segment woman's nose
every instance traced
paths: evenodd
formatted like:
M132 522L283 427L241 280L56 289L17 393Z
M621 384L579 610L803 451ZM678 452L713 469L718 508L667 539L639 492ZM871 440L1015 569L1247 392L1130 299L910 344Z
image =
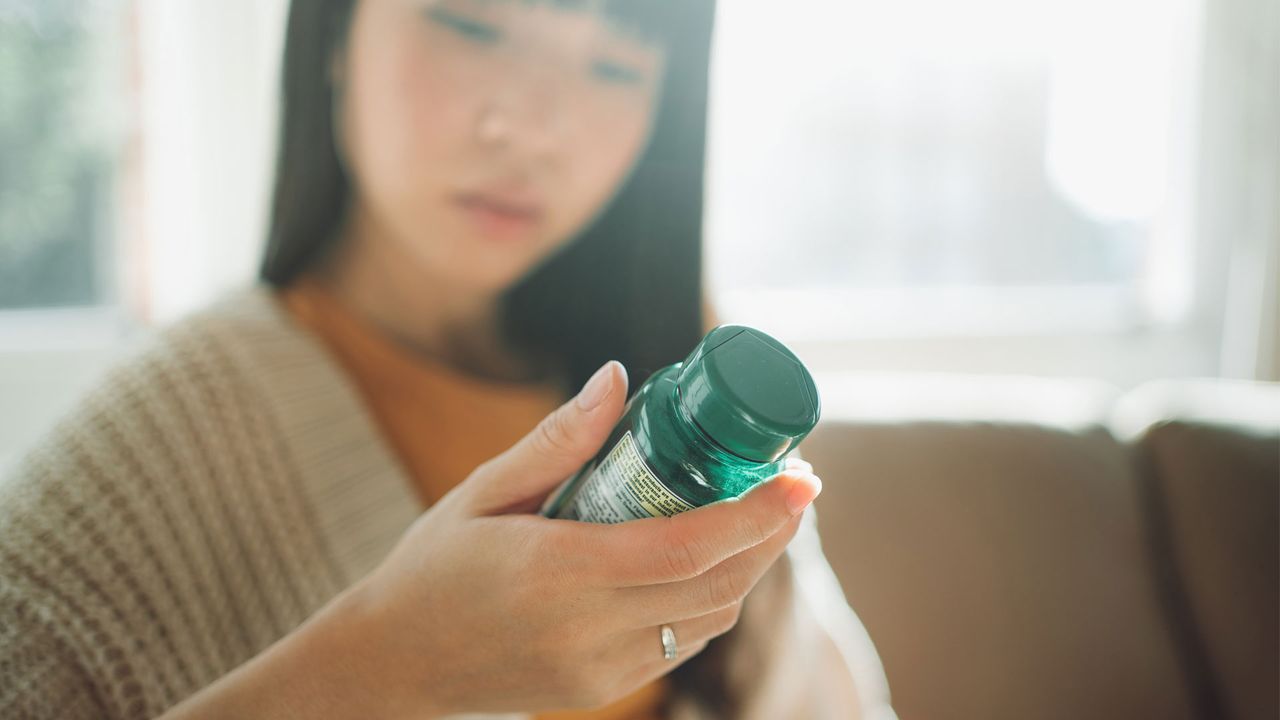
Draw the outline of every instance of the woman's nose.
M546 69L524 68L512 76L501 94L486 110L481 122L482 139L492 144L505 144L516 150L539 156L552 155L561 148L566 137L568 120L572 110L566 81L556 73Z

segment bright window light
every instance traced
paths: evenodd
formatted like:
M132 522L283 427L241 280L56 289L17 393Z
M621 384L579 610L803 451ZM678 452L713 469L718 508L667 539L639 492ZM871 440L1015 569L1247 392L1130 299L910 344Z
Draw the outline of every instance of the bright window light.
M1190 283L1191 112L1195 82L1196 0L981 0L962 4L944 0L913 0L885 3L797 0L784 8L758 0L721 3L713 75L707 218L709 279L724 317L807 335L801 316L823 315L812 331L843 336L1021 333L1087 329L1115 333L1184 317Z

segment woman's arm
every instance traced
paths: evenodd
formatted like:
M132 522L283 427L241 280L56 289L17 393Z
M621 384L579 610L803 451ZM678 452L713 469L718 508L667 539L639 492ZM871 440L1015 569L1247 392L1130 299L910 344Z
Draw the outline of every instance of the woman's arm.
M827 561L821 547L816 509L811 507L786 556L791 566L796 602L795 619L802 632L811 636L818 658L808 663L806 667L820 670L814 676L814 698L846 697L861 711L859 717L868 720L891 720L897 716L891 707L889 689L882 662L869 635L849 604L834 572ZM813 717L844 717L841 707L832 707Z
M293 632L276 642L262 653L166 712L160 720L194 720L208 718L338 718L359 717L371 720L405 716L406 709L387 706L387 695L375 691L376 685L351 681L355 678L372 677L378 672L376 651L368 645L372 620L362 601L359 584L340 595ZM426 704L431 692L419 693L411 710L412 717L427 720L445 715ZM422 685L429 683L429 676L422 678Z
M820 550L815 509L811 505L787 550L746 597L738 625L724 638L729 644L722 653L726 690L732 695L737 718L748 720L891 720L896 717L890 706L883 670L873 645L844 598L838 582ZM697 716L676 714L676 720Z
M732 717L736 720L894 720L896 716L889 702L887 683L878 654L862 625L846 601L842 589L821 548L815 506L809 506L786 549L744 599L737 625L713 644L680 676L668 719L673 720L704 720L708 717Z
M0 718L57 718L61 720L94 720L107 714L95 694L84 669L76 660L73 653L50 625L47 611L33 603L22 583L0 569L0 667Z
M53 484L22 475L0 479L5 491L0 493L0 659L0 717L60 720L94 720L105 717L142 718L163 701L154 694L166 691L165 678L149 670L140 639L155 633L159 620L135 611L127 584L104 592L104 584L74 582L63 569L80 558L94 558L74 524L90 512L73 505L69 516L55 514L46 492ZM365 637L373 622L361 609L358 583L260 654L171 709L163 718L391 717L382 697L354 679L376 673ZM426 702L414 705L415 717L430 718L438 715ZM118 538L102 536L99 541L110 546L110 556L122 557ZM186 657L172 656L163 661L170 668L191 669ZM60 535L56 540L42 539L38 527ZM128 634L115 625L127 622L133 627ZM58 555L49 548L59 544Z

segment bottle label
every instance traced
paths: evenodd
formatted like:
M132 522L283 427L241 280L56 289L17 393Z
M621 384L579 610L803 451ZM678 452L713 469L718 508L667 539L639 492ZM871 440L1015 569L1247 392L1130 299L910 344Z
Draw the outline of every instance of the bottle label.
M603 460L581 484L559 517L597 523L617 523L643 518L674 515L695 508L671 491L650 469L641 456L629 429Z

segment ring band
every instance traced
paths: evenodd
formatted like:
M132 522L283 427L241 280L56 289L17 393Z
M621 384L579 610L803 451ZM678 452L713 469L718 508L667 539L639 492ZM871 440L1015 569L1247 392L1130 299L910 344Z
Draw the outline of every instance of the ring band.
M661 625L661 638L665 660L674 660L677 655L677 647L675 635L673 629L668 625Z

